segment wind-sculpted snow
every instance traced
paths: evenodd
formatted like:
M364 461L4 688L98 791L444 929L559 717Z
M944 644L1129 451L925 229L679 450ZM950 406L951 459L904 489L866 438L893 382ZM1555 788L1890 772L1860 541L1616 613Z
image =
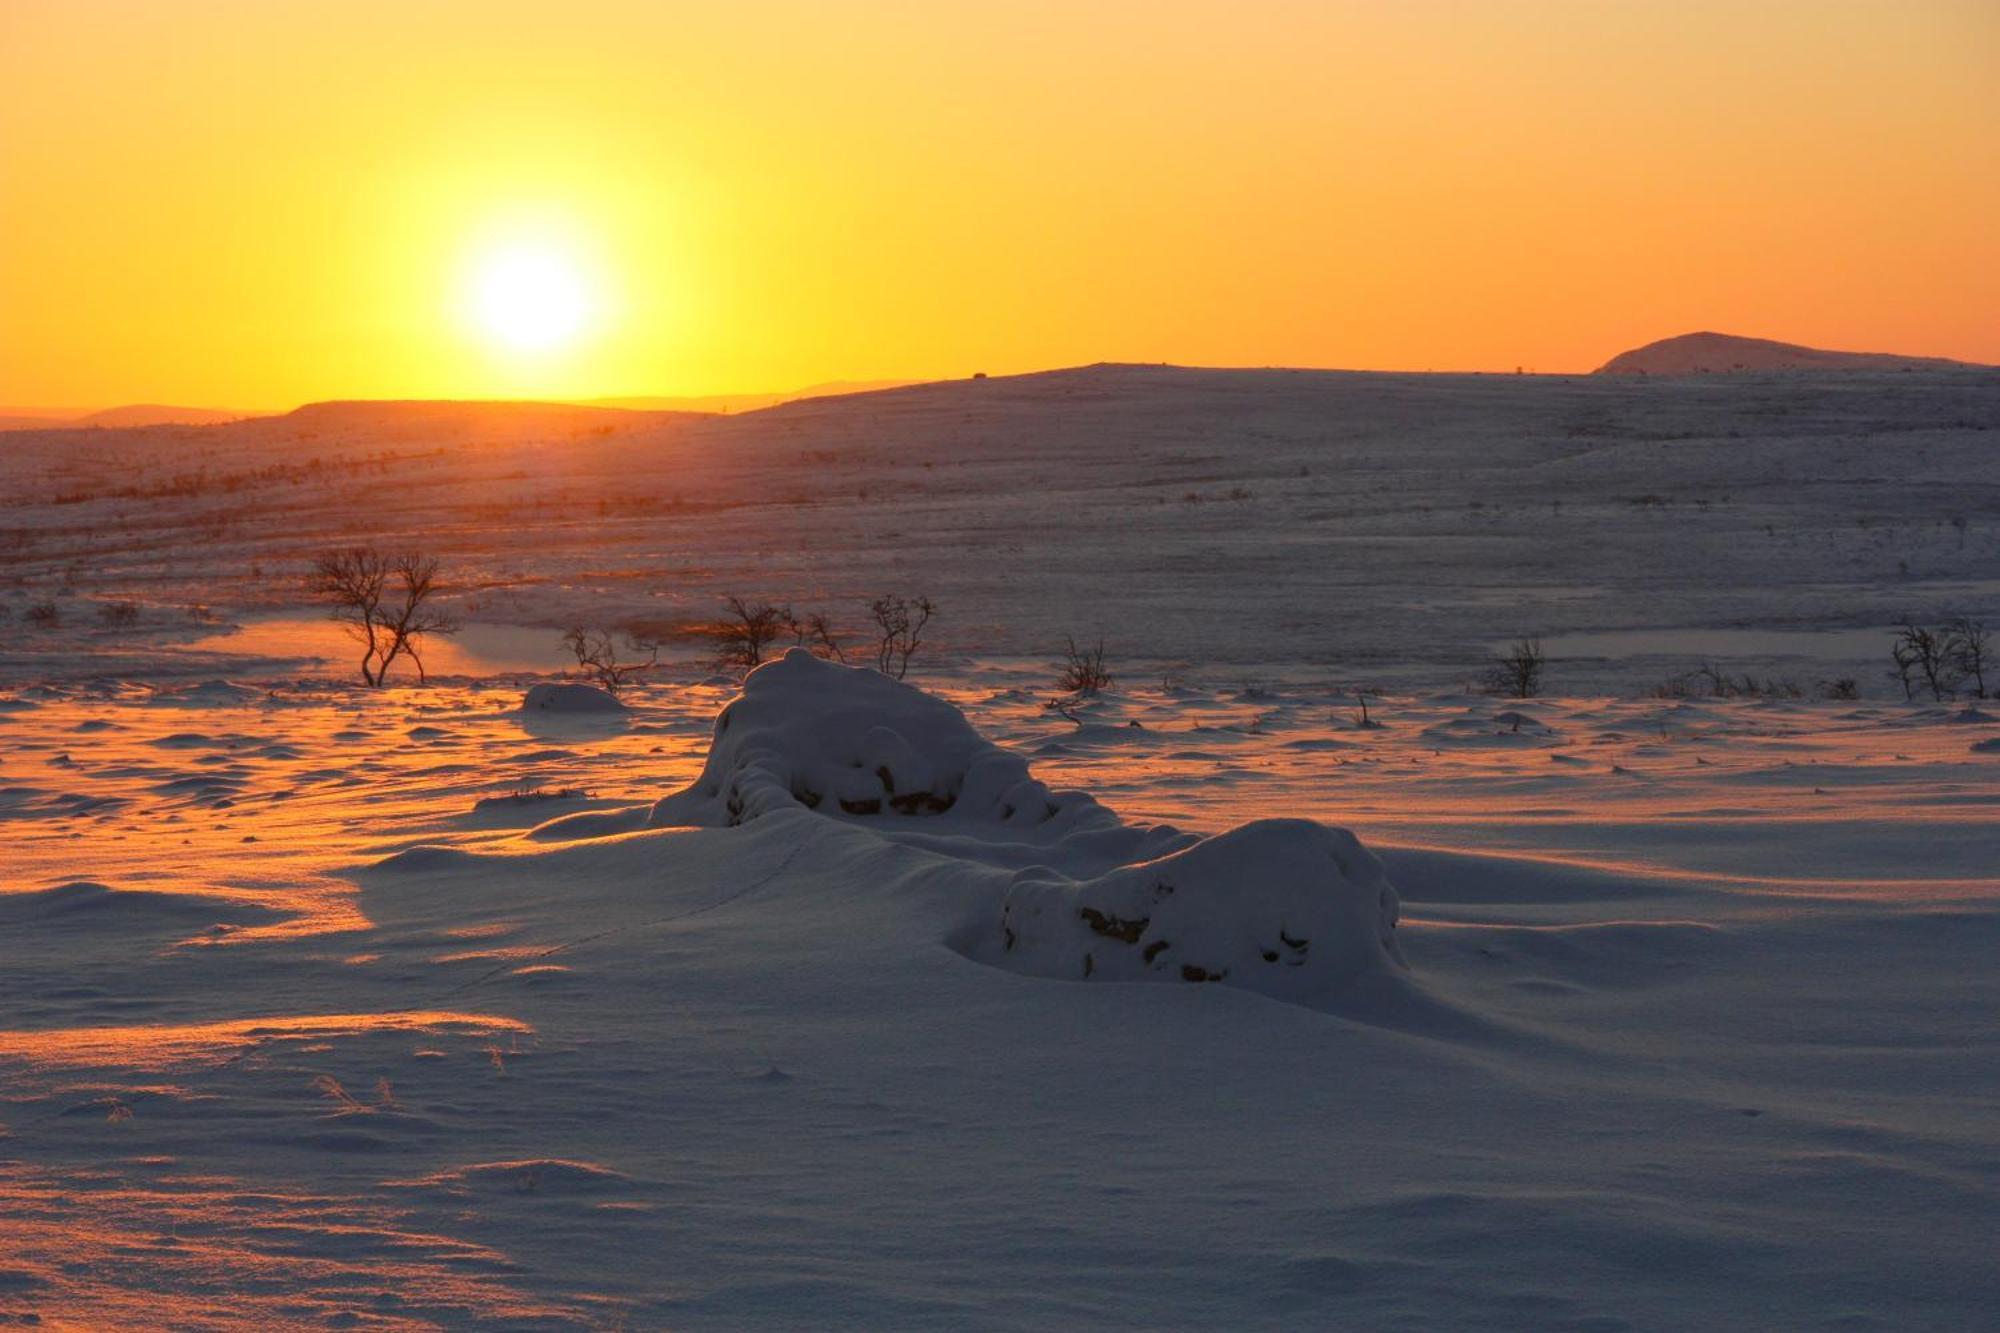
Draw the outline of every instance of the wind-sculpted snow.
M931 854L976 865L1014 870L997 900L982 897L951 943L970 958L1029 975L1079 980L1218 982L1294 999L1330 996L1365 974L1402 966L1395 935L1399 901L1378 860L1347 831L1300 819L1260 819L1206 840L1165 826L1128 826L1086 792L1049 790L1019 756L985 741L953 705L875 672L837 666L798 649L750 674L741 696L720 713L705 768L692 786L655 804L653 826L738 826L802 807L861 826Z
M616 697L602 689L588 684L560 682L546 682L533 685L525 694L521 706L523 712L581 713L588 714L621 713L625 710Z
M975 942L973 956L1031 974L1092 980L1169 980L1228 983L1291 999L1327 995L1363 975L1403 964L1394 934L1400 905L1380 863L1350 832L1305 820L1273 819L1249 823L1165 857L1076 882L1042 867L1019 872L1004 901L997 936Z
M734 826L780 809L798 807L857 816L934 816L948 813L1018 829L1051 827L1064 832L1117 825L1116 817L1083 792L1054 793L1030 774L1026 761L981 739L957 707L879 673L838 666L796 649L749 674L742 695L719 713L706 765L694 785L657 803L650 821L656 826Z

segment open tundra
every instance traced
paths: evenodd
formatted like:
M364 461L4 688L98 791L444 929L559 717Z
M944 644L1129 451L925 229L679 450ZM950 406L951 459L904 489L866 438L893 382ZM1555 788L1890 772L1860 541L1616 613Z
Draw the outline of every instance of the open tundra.
M360 540L436 553L475 653L456 670L562 665L554 639L567 626L639 624L662 634L711 620L730 593L828 611L843 629L883 592L930 595L944 610L937 642L957 653L1043 660L1068 634L1105 641L1124 671L1256 676L1279 671L1353 684L1453 686L1477 675L1496 644L1538 632L1558 664L1546 683L1553 692L1637 691L1706 660L1804 681L1852 676L1879 693L1892 622L1992 609L2000 587L2000 370L1659 377L1434 376L1104 366L817 399L731 417L514 404L321 404L279 417L216 426L7 434L0 463L0 609L16 620L46 600L61 624L14 635L6 667L20 680L79 673L243 672L259 657L310 654L347 660L347 648L304 602L303 573L316 552ZM101 606L134 603L137 624L100 629Z
M2000 707L1978 698L1908 700L1884 674L1894 618L1991 613L2000 540L1994 378L1973 372L1574 381L1105 369L807 402L732 419L496 408L362 409L209 427L20 437L5 553L16 609L47 598L59 623L13 623L0 731L0 1319L73 1327L964 1328L1985 1328L2000 1296L1990 1234L2000 1210ZM840 609L892 588L936 596L946 617L906 683L793 653L735 682L669 659L617 702L548 674L564 623L699 620L725 591ZM452 563L467 630L431 685L360 689L338 635L300 647L302 562L331 541L418 539ZM1707 658L1761 675L1856 676L1858 699L1655 697L1651 687ZM1538 630L1551 647L1547 699L1463 693L1502 639ZM1106 691L1053 712L1049 646L1101 630L1115 649ZM93 614L129 599L136 624Z

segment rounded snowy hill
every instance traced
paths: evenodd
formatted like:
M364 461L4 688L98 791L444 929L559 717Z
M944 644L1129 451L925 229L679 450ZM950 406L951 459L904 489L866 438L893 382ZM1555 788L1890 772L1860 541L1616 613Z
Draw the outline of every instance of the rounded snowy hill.
M1661 340L1618 355L1598 368L1597 374L1685 375L1715 373L1780 371L1845 371L1933 369L1984 369L1972 363L1892 354L1837 351L1711 332L1697 332Z

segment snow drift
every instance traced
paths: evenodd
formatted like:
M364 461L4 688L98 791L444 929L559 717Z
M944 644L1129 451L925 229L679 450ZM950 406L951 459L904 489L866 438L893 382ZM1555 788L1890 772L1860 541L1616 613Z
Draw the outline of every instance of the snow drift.
M949 942L967 957L1020 973L1072 980L1218 982L1292 999L1329 996L1363 975L1404 965L1395 937L1399 900L1379 861L1350 832L1300 819L1262 819L1205 839L1165 826L1129 826L1087 793L1054 791L1033 776L1025 760L984 740L955 706L878 673L831 664L797 649L751 673L740 696L719 713L705 768L693 784L652 807L652 826L740 827L780 812L809 810L957 863L954 880L972 887L995 883ZM994 865L1018 867L996 882Z
M599 687L580 683L547 682L534 685L525 694L519 710L525 713L617 714L625 712L624 707L617 698Z

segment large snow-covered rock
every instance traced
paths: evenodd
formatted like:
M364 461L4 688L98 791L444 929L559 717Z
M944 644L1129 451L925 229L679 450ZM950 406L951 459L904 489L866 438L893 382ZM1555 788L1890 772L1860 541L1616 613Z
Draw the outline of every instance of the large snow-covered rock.
M956 706L878 672L840 666L796 648L748 675L741 695L719 713L705 767L693 785L656 803L650 823L656 826L731 826L792 806L857 817L924 817L944 814L1024 828L1052 826L1050 832L1117 825L1116 817L1083 792L1053 792L1031 775L1025 760L982 739Z
M750 673L742 694L719 714L704 770L693 784L652 807L653 826L744 826L780 811L811 810L949 860L950 882L967 896L967 915L949 943L970 958L1024 974L1081 981L1221 982L1293 1000L1331 996L1365 974L1403 966L1395 935L1399 901L1378 860L1347 831L1299 819L1261 819L1206 840L1165 826L1129 827L1085 792L1054 792L1032 775L1025 760L984 740L955 706L878 673L833 665L796 650Z
M1335 991L1363 974L1404 964L1395 937L1400 902L1379 861L1348 831L1301 819L1257 820L1166 856L1077 882L1043 869L1018 872L1005 897L996 930L969 950L986 961L1037 975L1087 980L1168 980L1230 983L1291 999Z

